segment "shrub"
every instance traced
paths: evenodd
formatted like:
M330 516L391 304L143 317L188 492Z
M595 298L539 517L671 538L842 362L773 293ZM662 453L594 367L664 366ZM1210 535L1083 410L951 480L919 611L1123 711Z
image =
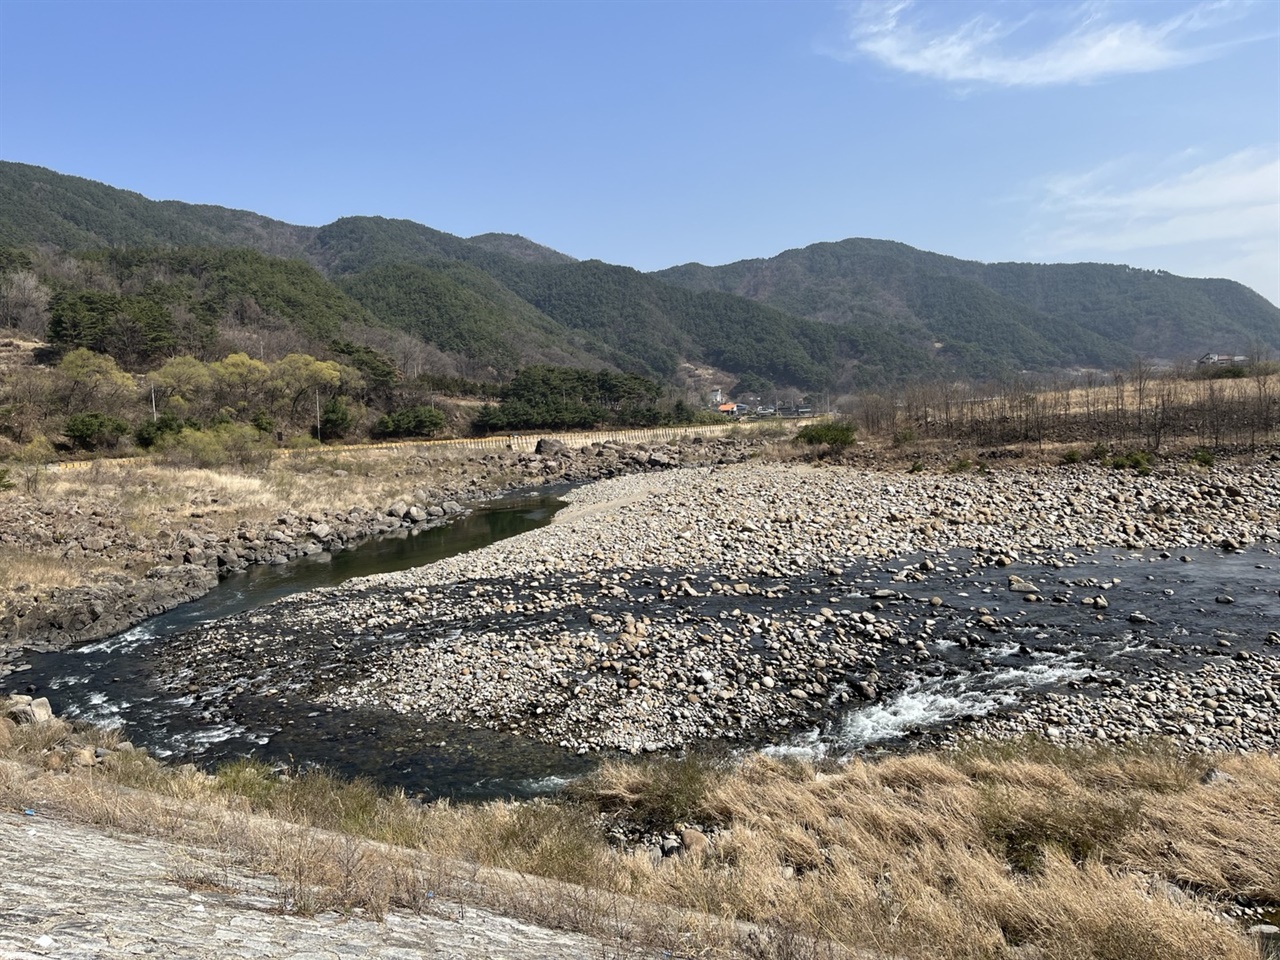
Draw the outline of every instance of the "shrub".
M0 491L5 491L13 489L15 487L15 483L9 479L9 468L0 469Z
M269 802L276 793L279 786L279 780L274 771L266 764L256 760L240 759L219 767L215 774L215 782L218 790L245 798L257 810L269 809Z
M445 424L444 415L434 407L422 406L416 406L391 412L379 418L374 427L373 433L374 437L430 437Z
M1078 865L1109 845L1114 846L1118 840L1137 825L1140 819L1141 800L1134 796L1104 797L1083 791L1073 791L1050 802L993 788L986 790L978 813L984 832L1014 872L1034 877L1043 873L1048 848L1055 847Z
M275 428L275 420L263 410L259 410L253 414L250 422L253 427L262 433L269 434L273 432Z
M1083 460L1083 456L1078 449L1073 448L1066 451L1062 457L1061 463L1064 465L1074 465L1079 463Z
M65 423L63 432L73 445L86 450L95 450L105 446L114 447L129 428L124 420L95 412L75 414L69 417Z
M900 447L915 442L917 436L913 428L905 427L892 434L892 447Z
M160 439L166 435L179 433L185 424L171 413L165 413L155 420L145 422L135 429L134 438L140 448L149 449L154 447Z
M571 796L594 803L604 811L616 813L642 829L650 831L665 831L690 821L704 821L709 817L704 805L707 794L724 778L724 772L714 761L706 757L687 755L679 759L659 759L636 762L606 764L568 789Z
M158 442L156 448L167 462L205 468L234 465L244 468L266 466L273 454L273 449L260 433L250 426L241 424L223 424L208 430L202 430L186 427L176 434L166 434Z
M1229 365L1208 365L1198 368L1195 374L1195 379L1206 380L1231 379L1244 379L1249 372L1243 364L1231 364Z
M1195 451L1190 458L1192 462L1204 468L1212 468L1216 462L1214 452L1202 448Z
M967 458L961 457L948 464L946 468L946 472L952 474L957 474L966 472L974 466L973 462Z
M832 420L805 426L795 436L796 442L811 446L825 445L834 451L842 450L854 442L856 430L852 424L846 421L838 421Z
M590 884L602 882L600 865L608 860L608 850L601 832L599 820L590 816L589 811L572 803L536 800L528 802L491 807L493 821L481 841L480 853L483 859L506 868L574 883Z
M1114 469L1132 469L1141 476L1146 476L1150 474L1155 462L1155 455L1146 451L1139 450L1124 454L1118 454L1110 459L1107 464Z
M342 397L333 397L326 402L321 411L318 434L313 433L317 439L326 440L341 439L350 428L355 420Z

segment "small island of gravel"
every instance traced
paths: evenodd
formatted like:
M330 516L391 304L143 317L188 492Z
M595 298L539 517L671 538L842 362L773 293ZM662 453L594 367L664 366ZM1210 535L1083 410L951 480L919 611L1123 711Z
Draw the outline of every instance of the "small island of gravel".
M389 708L412 717L508 731L581 753L601 749L641 752L682 748L709 740L778 744L792 734L851 729L874 714L897 735L914 734L913 720L930 727L925 743L1036 731L1060 742L1166 736L1191 749L1276 749L1280 674L1276 562L1280 535L1280 464L1263 454L1208 470L1178 464L1150 476L1088 465L1023 466L971 472L928 472L769 461L617 477L575 489L554 525L416 570L368 578L294 598L187 638L166 683L241 688L270 697L286 688L339 709L357 705ZM940 714L909 717L905 698L922 693L948 702Z

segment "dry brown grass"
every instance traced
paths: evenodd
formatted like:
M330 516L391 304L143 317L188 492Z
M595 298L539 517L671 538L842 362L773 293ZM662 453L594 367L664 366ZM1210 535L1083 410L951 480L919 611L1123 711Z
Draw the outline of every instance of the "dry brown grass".
M101 460L73 469L44 471L34 490L13 490L8 508L48 512L45 534L57 534L20 547L0 546L0 604L5 603L4 588L24 582L36 593L88 584L101 574L129 571L136 576L147 567L133 551L118 547L112 557L63 558L68 542L94 526L82 516L69 516L64 509L67 503L118 521L129 534L166 545L166 537L197 523L205 532L229 536L241 523L262 524L290 511L301 515L360 507L375 510L422 487L437 491L458 487L465 472L462 454L446 451L427 463L409 462L406 449L372 449L346 452L316 451L280 459L257 471L179 467L138 460L119 461ZM503 486L504 477L490 477L493 486ZM109 528L104 536L116 539Z
M1037 947L1039 957L1255 958L1257 953L1240 928L1219 918L1214 906L1236 894L1272 904L1280 900L1280 760L1270 754L1216 758L1217 776L1205 777L1209 763L1154 746L1120 751L1061 750L1032 741L950 755L912 755L820 771L807 764L756 757L734 769L692 762L605 765L570 801L427 806L319 771L285 776L254 762L233 764L214 775L157 764L139 753L117 753L96 768L31 775L50 755L86 744L115 745L115 737L55 723L7 729L0 752L32 765L0 764L0 806L40 805L43 812L200 846L202 855L176 863L173 876L193 886L215 886L233 862L276 876L280 909L305 914L334 909L381 916L389 909L429 910L436 897L463 897L538 922L713 956L798 957L850 956L870 948L876 956L1011 957L1019 947ZM642 852L612 851L585 797L593 797L616 818L670 830L686 818L720 825L708 859L674 858L654 863Z
M701 933L691 942L687 931L717 928L705 918L687 918L601 888L554 880L555 873L593 874L617 858L600 843L583 846L568 826L582 822L579 814L557 825L553 806L498 803L461 809L444 803L421 809L400 797L380 795L364 784L347 784L321 773L282 779L256 764L241 764L232 774L212 777L189 768L165 768L139 754L118 753L100 767L59 774L30 765L52 751L81 743L81 735L62 722L31 728L9 746L0 745L0 772L0 809L36 808L43 818L84 822L165 840L173 849L167 878L193 890L234 891L233 876L247 871L272 877L277 909L301 916L333 911L380 918L389 910L452 912L474 905L535 922L603 937L611 957L631 956L633 947L712 943ZM539 866L552 876L516 872L502 867ZM499 865L484 869L481 858Z
M0 584L10 585L27 584L38 592L60 587L78 586L91 581L96 577L113 569L113 564L84 560L70 560L53 553L44 553L31 549L0 546Z
M1240 927L1217 917L1214 905L1237 894L1275 904L1280 896L1280 758L1264 755L1217 758L1218 776L1204 778L1208 762L1152 746L1116 751L1064 750L1033 742L950 755L913 755L828 769L756 757L734 770L692 762L606 765L567 801L420 806L362 783L348 783L319 771L286 777L252 761L233 765L212 776L121 752L97 768L33 775L49 754L86 742L87 734L58 723L12 730L3 752L33 765L0 764L0 805L38 805L45 812L201 846L201 856L175 865L175 876L192 885L216 885L233 862L276 876L280 909L303 914L333 909L379 916L389 909L430 909L435 897L460 897L537 922L687 952L681 955L793 958L865 955L958 958L1256 958ZM685 819L718 826L709 856L662 859L611 849L587 799L595 797L612 818L673 830Z
M1184 958L1257 956L1240 930L1215 918L1210 901L1240 894L1265 902L1280 901L1280 759L1266 756L1221 759L1227 778L1201 784L1202 764L1159 750L1091 754L1034 747L1001 755L915 756L852 764L826 774L792 763L757 758L707 792L702 806L705 818L728 825L716 840L713 859L702 868L647 870L636 885L647 898L830 939L851 948L866 945L911 956L998 957L1017 947L1035 946L1043 957ZM607 767L598 774L604 796L634 789L634 776L624 767ZM1186 903L1173 902L1154 881L1172 882L1189 896Z
M435 453L430 464L408 462L409 449L367 449L340 452L308 451L247 472L234 468L206 469L166 465L137 460L121 461L100 460L85 468L50 472L42 485L41 498L50 502L89 497L119 505L122 514L138 521L189 511L193 499L218 500L216 510L201 510L211 517L231 518L245 512L266 515L279 512L342 509L353 504L378 504L422 486L455 481L466 458L460 453Z
M278 878L282 910L359 909L377 916L393 905L421 908L425 889L447 891L459 882L446 864L468 862L576 884L548 899L538 881L497 887L488 895L538 921L582 928L640 915L632 900L669 904L711 918L697 936L767 956L818 955L815 940L919 956L1003 956L1011 947L1035 945L1048 957L1247 957L1251 948L1233 927L1214 920L1201 899L1177 904L1151 886L1160 877L1201 898L1239 893L1272 902L1280 898L1280 762L1266 755L1221 760L1221 778L1201 784L1204 764L1160 750L1086 754L1035 745L946 757L917 755L822 772L801 764L755 759L733 773L692 763L607 766L587 786L613 813L655 826L661 819L694 816L724 825L709 860L650 861L610 851L589 813L570 803L417 806L361 783L345 783L320 772L285 779L256 763L235 764L211 778L188 768L166 769L136 754L119 753L105 766L74 777L0 778L0 794L10 803L39 802L65 815L229 849ZM32 760L87 740L64 723L10 730L8 753ZM689 934L689 921L656 923L650 916L647 936L674 943ZM746 941L735 920L764 925ZM187 871L194 883L217 875L208 869Z
M1171 375L1150 376L1146 383L1141 384L1131 371L1122 373L1122 383L1101 383L1094 385L1075 385L1055 391L1045 391L1049 395L1056 395L1062 397L1062 409L1069 413L1080 413L1121 405L1129 409L1136 409L1140 400L1151 403L1153 395L1180 405L1193 403L1202 399L1211 388L1232 398L1247 399L1256 395L1259 388L1273 396L1280 392L1280 373L1265 374L1259 377L1251 374L1238 378L1224 378L1182 377Z

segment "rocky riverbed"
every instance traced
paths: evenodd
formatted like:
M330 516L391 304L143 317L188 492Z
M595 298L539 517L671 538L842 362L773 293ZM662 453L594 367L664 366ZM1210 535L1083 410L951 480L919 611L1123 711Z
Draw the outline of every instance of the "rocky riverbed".
M203 701L214 722L231 697L312 701L328 713L381 706L422 722L445 721L515 733L580 753L603 749L654 751L714 740L820 750L824 741L862 747L884 738L862 729L874 721L898 736L926 727L934 741L1037 731L1052 738L1118 741L1158 733L1195 749L1276 749L1280 687L1280 462L1261 456L1212 470L1172 469L1150 476L1092 466L1015 468L978 473L913 473L761 462L618 477L579 488L556 524L450 560L299 596L182 638L170 648L159 682Z
M677 443L645 445L599 443L575 449L553 440L540 441L536 453L498 452L459 458L437 455L428 448L393 463L398 488L386 499L307 511L285 510L265 518L232 495L218 496L199 489L157 518L145 518L135 503L150 496L147 477L124 503L91 494L68 500L49 494L10 493L0 499L0 551L10 564L0 585L0 678L5 676L24 650L61 649L110 636L206 593L221 578L252 565L279 565L301 557L348 549L372 538L428 529L451 521L479 501L516 489L559 483L578 483L632 473L660 471L691 464L737 463L759 450L760 440L690 437ZM27 557L86 571L79 581L46 590L23 581L24 561ZM304 483L309 475L348 476L347 471L322 463L297 473Z

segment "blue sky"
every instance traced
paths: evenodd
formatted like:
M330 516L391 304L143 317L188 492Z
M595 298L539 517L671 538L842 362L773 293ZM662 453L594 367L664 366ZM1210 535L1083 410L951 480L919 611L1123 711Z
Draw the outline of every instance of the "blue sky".
M489 231L516 232L576 256L653 269L690 261L716 264L850 236L886 238L968 259L1120 262L1195 276L1230 276L1280 304L1280 3L1270 2L502 3L0 2L0 156L110 183L154 197L245 208L291 222L318 225L352 213L408 218L463 236Z

